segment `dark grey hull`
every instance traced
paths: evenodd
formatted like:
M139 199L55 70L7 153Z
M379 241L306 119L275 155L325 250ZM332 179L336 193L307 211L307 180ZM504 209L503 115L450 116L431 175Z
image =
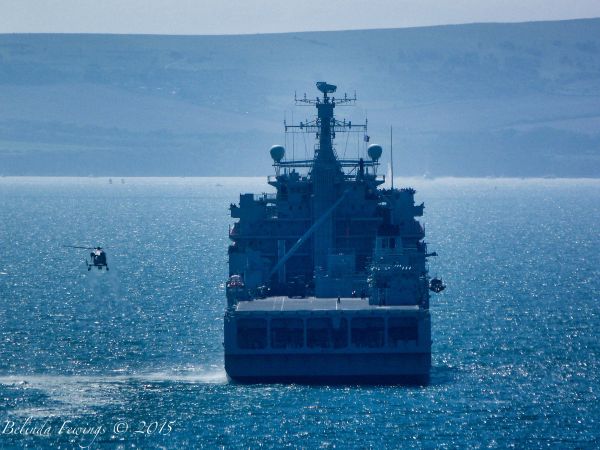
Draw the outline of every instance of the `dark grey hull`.
M300 377L296 376L288 377L277 376L261 377L227 377L230 382L242 384L277 384L275 383L288 384L321 385L357 385L376 386L385 385L408 386L428 386L430 379L429 375L399 376L375 376L366 375L362 376L333 376L329 377L321 376Z
M392 384L423 385L428 383L431 364L431 353L389 353L360 353L334 354L330 353L312 354L275 354L225 355L225 371L232 381L243 383L283 383L324 384Z

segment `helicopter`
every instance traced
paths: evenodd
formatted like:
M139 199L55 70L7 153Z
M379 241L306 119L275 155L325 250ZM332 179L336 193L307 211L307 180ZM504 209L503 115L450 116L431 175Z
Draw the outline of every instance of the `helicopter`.
M105 251L100 247L95 247L75 246L65 245L65 247L72 248L84 249L88 250L92 250L90 253L90 258L88 262L87 258L85 261L89 272L92 267L96 267L101 271L103 267L109 272L109 268L107 264L107 260Z

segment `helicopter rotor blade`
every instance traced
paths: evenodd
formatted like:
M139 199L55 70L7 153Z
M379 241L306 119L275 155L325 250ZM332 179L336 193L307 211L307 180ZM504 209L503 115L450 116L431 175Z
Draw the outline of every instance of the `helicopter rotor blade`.
M63 247L70 248L85 249L89 250L93 250L96 248L92 247L77 246L67 245L63 245Z

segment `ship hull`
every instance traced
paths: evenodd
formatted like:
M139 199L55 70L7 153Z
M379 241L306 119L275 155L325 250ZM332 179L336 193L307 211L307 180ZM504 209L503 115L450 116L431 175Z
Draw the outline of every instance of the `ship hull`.
M411 384L422 385L428 383L431 364L431 353L391 353L310 354L225 355L225 369L230 381L245 383L286 383L290 382L316 384L349 384L353 383L370 384Z
M401 376L397 375L391 376L374 376L370 375L358 376L351 376L331 377L321 376L300 377L298 376L285 377L281 376L263 377L238 377L234 378L227 376L229 383L248 384L291 384L314 385L354 385L377 386L385 385L406 386L425 386L429 385L430 379L429 375L413 376Z
M321 298L293 299L281 297L271 297L266 299L240 303L235 310L230 310L225 314L224 355L226 373L231 380L240 382L365 383L379 384L398 383L423 384L428 382L431 365L431 330L429 310L415 305L384 307L370 305L368 299L350 298L333 299Z

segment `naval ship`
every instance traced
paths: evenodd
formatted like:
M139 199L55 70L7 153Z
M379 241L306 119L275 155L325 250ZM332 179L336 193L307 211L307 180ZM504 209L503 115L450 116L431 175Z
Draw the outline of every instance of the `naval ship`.
M309 382L428 383L431 363L430 291L438 292L444 289L442 281L428 277L427 258L436 254L428 253L424 228L415 217L423 216L424 204L414 204L415 189L403 188L385 188L385 176L377 174L382 146L368 143L367 124L335 119L335 106L355 104L357 94L335 98L336 86L323 82L316 82L320 95L314 98L295 97L296 105L316 107L316 118L295 124L284 123L286 134L304 134L303 138L315 138L313 157L303 159L287 158L285 146L275 145L270 150L275 174L267 178L276 193L242 193L238 204L230 204L231 217L238 220L229 229L229 278L226 283L227 307L224 319L224 353L226 373L231 380L242 382ZM355 132L360 150L354 159L339 158L340 149L333 141L343 135L340 146Z

